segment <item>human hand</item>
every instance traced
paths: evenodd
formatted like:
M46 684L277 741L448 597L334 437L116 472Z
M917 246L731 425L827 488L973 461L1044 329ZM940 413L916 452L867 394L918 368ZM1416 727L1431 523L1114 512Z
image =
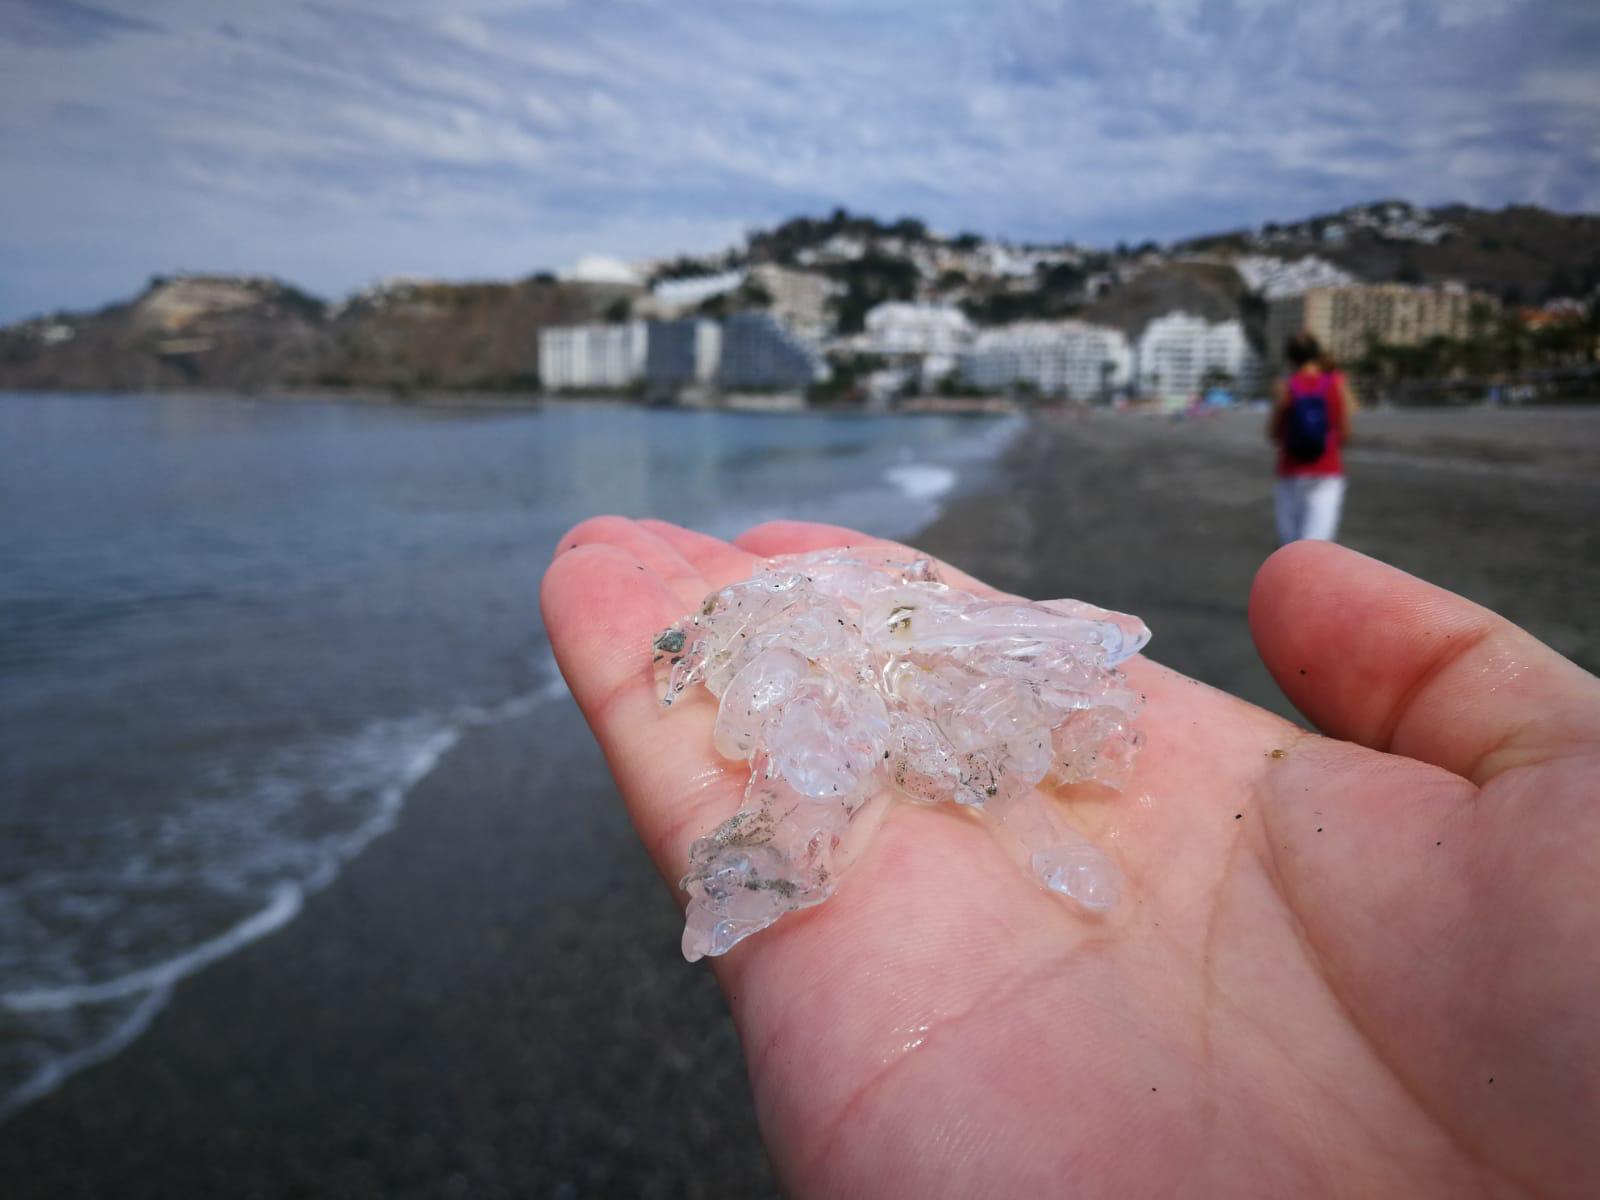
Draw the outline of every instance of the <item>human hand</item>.
M826 1195L1593 1194L1600 1176L1600 885L1600 682L1493 614L1376 562L1326 543L1295 543L1264 564L1251 595L1251 626L1267 667L1327 739L1139 657L1123 668L1149 701L1139 725L1148 739L1123 797L1061 800L1068 821L1115 857L1129 880L1120 911L1089 921L1017 871L995 841L951 806L892 805L863 857L826 904L791 915L714 962L743 1041L760 1122L778 1176L791 1193ZM542 587L545 622L560 665L604 752L640 835L669 884L684 872L690 842L737 810L748 770L713 754L709 697L658 709L650 638L764 556L873 540L838 528L785 523L756 528L731 544L659 522L596 518L564 537ZM946 569L956 586L984 586Z

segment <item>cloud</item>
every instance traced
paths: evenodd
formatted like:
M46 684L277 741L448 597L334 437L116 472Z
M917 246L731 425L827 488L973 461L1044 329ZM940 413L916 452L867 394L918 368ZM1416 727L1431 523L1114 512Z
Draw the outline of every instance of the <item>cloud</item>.
M12 0L8 6L0 9L0 40L31 47L70 48L94 45L128 35L160 32L160 27L148 21L71 0Z
M1471 0L1429 7L1406 0L1135 0L1115 6L1087 0L590 0L578 3L472 0L447 7L420 0L247 4L240 0L144 0L136 17L82 4L27 2L0 24L0 135L7 145L8 187L0 192L0 319L60 304L96 303L173 267L274 270L331 295L396 271L467 276L523 274L597 252L629 256L713 248L752 225L837 204L1025 238L1144 239L1320 211L1381 195L1494 204L1520 200L1600 207L1600 156L1591 133L1600 114L1600 10L1586 0Z

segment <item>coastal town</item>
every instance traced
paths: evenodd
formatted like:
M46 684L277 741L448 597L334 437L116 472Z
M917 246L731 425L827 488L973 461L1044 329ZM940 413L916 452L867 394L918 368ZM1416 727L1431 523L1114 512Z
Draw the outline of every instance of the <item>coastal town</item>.
M1179 308L1153 317L1133 339L1116 327L1075 319L1020 321L978 328L956 304L928 301L888 301L867 311L864 331L820 340L805 336L786 316L782 295L810 286L804 274L768 269L759 277L775 311L734 314L722 319L681 315L546 328L539 333L544 386L558 393L633 391L642 387L652 396L700 399L744 392L789 394L795 401L830 384L837 364L860 380L856 397L871 408L890 408L895 399L944 394L965 396L1022 395L1080 402L1143 398L1174 406L1211 392L1253 398L1262 394L1273 348L1296 329L1309 328L1333 354L1355 356L1371 338L1383 345L1411 346L1435 337L1460 340L1470 336L1478 312L1495 312L1493 298L1464 289L1352 284L1312 288L1278 297L1269 305L1266 353L1253 342L1240 318L1213 321Z
M643 287L624 319L553 327L540 331L541 380L553 392L626 391L691 403L712 403L748 395L855 401L877 411L942 398L1010 397L1085 403L1143 401L1168 406L1258 398L1266 392L1288 334L1307 328L1339 362L1368 365L1387 351L1470 341L1505 319L1536 328L1585 322L1593 300L1555 296L1536 306L1506 306L1496 294L1453 278L1433 283L1364 280L1314 252L1288 258L1273 253L1290 240L1279 227L1256 230L1230 250L1145 247L1109 257L1071 246L1016 246L970 238L940 239L891 227L876 238L836 232L793 253L784 265L768 262L691 274L692 263L630 265L597 258L579 262L571 278ZM1240 287L1233 316L1179 294L1124 319L1031 314L1029 300L1065 281L1068 310L1093 310L1096 301L1151 277L1189 271L1236 277ZM1314 240L1333 249L1362 232L1390 242L1438 246L1456 231L1408 205L1393 203L1348 211L1315 227ZM851 327L850 283L839 281L839 268L878 259L908 262L916 275L910 295L872 304ZM984 320L1013 297L1018 319Z
M1268 393L1286 336L1304 327L1351 376L1364 398L1401 403L1586 399L1599 392L1600 219L1535 209L1428 209L1390 200L1286 225L1272 224L1172 243L1094 249L1068 242L1035 245L971 233L937 234L912 217L886 222L838 209L825 218L795 218L716 254L626 262L600 254L503 284L392 278L330 304L273 278L182 273L156 279L134 300L89 314L57 313L0 330L0 387L43 390L213 389L250 392L363 391L395 395L620 396L654 404L770 409L988 409L1052 403L1181 406L1255 400Z

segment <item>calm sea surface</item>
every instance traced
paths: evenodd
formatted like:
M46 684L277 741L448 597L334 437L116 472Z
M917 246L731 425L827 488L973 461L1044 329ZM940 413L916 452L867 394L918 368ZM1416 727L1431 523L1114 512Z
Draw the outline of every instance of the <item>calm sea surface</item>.
M903 537L931 519L952 485L973 480L1019 428L1013 421L942 418L828 418L668 412L600 405L479 413L317 403L257 403L235 399L0 395L0 1118L138 1036L182 978L295 917L305 899L400 817L406 795L468 728L532 710L562 692L537 620L536 585L558 534L581 517L602 512L658 516L727 536L772 516L807 517Z

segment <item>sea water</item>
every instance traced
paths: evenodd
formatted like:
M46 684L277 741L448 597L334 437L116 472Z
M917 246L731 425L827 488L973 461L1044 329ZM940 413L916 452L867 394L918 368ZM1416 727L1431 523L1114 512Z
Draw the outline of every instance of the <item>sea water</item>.
M343 865L401 818L406 794L470 728L536 710L565 696L538 623L537 583L559 533L584 516L605 512L658 516L727 537L766 518L799 517L906 537L933 518L952 488L974 481L1019 429L1013 419L791 416L663 411L603 403L476 411L208 397L0 395L0 1118L138 1036L184 978L293 919Z

